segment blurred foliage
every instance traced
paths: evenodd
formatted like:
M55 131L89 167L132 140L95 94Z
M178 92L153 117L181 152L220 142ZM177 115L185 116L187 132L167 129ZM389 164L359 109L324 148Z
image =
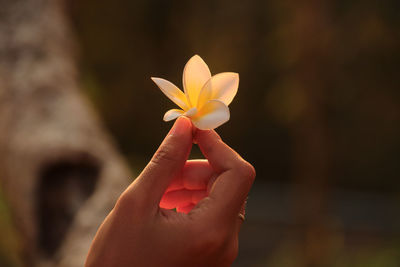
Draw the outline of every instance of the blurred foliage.
M1 238L0 239L0 266L5 267L17 267L22 266L21 261L19 257L20 247L18 235L13 225L10 212L7 206L0 188L0 234Z
M349 251L343 247L339 250L333 250L331 254L325 260L326 264L322 266L333 267L396 267L400 265L400 255L398 252L400 248L399 244L390 244L386 247L366 247L356 250L351 250ZM301 249L294 244L289 244L291 245L284 246L278 251L274 255L271 259L256 266L290 267L305 266L301 264L302 257L298 254Z
M398 156L400 152L400 104L398 66L400 62L399 37L400 18L396 10L400 9L399 1L307 1L303 3L288 0L282 1L129 1L123 0L101 1L73 1L70 7L79 40L83 85L104 118L107 125L116 138L122 151L139 167L143 167L170 126L162 121L163 112L175 105L167 100L150 80L150 76L165 77L181 87L181 77L184 64L195 53L200 54L209 65L212 72L239 71L241 80L238 94L231 106L231 121L218 130L225 140L257 167L258 179L290 181L293 174L293 147L303 139L295 137L297 127L309 133L322 130L326 151L320 151L329 157L329 171L326 179L333 184L359 189L400 191Z

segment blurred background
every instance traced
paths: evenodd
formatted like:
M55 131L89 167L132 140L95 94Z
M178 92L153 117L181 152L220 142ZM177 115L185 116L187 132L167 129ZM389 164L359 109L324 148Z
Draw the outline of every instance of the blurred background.
M188 59L198 53L209 66L212 74L227 71L239 72L240 76L239 92L230 106L231 120L216 130L224 140L257 168L257 178L249 197L246 220L241 232L239 257L233 266L270 266L274 267L321 266L375 266L390 267L400 266L400 51L400 2L395 0L379 1L286 0L214 1L117 0L111 1L97 0L69 1L65 11L72 24L78 58L80 87L100 116L132 170L137 174L146 164L172 125L162 121L163 113L174 106L150 80L151 76L166 78L180 87L183 68ZM1 229L13 229L7 205L0 201ZM0 255L8 255L9 242L1 245L3 251ZM1 235L11 235L6 240L13 242L12 231L6 230ZM201 158L199 150L194 148L191 157Z

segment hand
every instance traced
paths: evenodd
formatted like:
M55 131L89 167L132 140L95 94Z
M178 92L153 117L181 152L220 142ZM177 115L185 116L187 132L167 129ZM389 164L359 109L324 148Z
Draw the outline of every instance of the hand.
M230 266L236 257L238 250L238 234L242 220L237 216L244 206L245 200L255 177L255 169L224 143L214 131L196 131L194 138L207 160L199 161L187 161L193 142L192 125L189 119L181 117L177 121L149 163L140 175L122 194L116 204L99 229L90 249L85 266L89 267L114 266L160 266L164 267L195 266ZM176 207L178 212L166 209Z

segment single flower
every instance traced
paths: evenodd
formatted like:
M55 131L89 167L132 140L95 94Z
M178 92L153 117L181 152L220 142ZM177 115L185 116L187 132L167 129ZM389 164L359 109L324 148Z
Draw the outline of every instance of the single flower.
M197 128L204 130L209 129L214 129L221 125L229 120L230 114L228 106L232 101L237 92L239 83L239 76L237 73L227 72L217 74L211 77L210 71L207 65L199 55L194 55L186 64L183 73L183 83L184 93L172 83L162 78L151 78L157 85L165 95L182 109L172 109L166 112L163 119L167 121L173 120L183 115L189 117Z

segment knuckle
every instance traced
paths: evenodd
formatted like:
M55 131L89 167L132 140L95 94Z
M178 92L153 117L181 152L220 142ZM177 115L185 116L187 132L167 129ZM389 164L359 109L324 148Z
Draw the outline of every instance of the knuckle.
M151 161L152 161L153 164L157 164L157 165L166 163L173 162L175 161L175 157L173 151L173 146L170 144L166 144L162 146L161 146L159 150L156 152Z
M255 168L249 163L245 161L244 161L239 165L237 170L239 174L243 177L247 178L250 182L253 182L255 178L256 174Z

